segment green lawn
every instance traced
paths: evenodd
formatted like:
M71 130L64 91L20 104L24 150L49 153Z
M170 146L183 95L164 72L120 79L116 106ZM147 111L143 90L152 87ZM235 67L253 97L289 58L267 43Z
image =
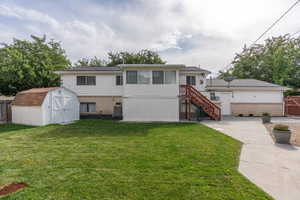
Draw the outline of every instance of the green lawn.
M30 127L14 125L0 125L0 187L13 182L26 182L30 186L10 195L0 197L0 199L39 199L43 200L50 199L58 200L63 199L73 200L80 199L127 200L144 199L162 200L191 199L235 199L239 200L272 199L238 173L237 169L241 143L210 128L194 123L128 123L94 120L83 120L74 124L68 125L54 125L42 127Z

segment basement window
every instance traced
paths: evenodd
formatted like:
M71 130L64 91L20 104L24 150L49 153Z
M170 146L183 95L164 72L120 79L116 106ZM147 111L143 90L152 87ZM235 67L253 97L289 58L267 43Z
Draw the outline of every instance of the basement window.
M80 113L92 113L96 112L96 103L92 102L93 103L88 102L90 103L80 103Z

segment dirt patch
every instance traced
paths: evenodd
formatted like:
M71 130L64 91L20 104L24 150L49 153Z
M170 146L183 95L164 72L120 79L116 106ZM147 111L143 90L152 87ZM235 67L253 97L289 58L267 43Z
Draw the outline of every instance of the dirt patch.
M17 191L26 187L27 187L27 184L23 183L14 183L7 186L2 187L4 188L0 188L0 196L2 195L6 195Z
M277 124L283 124L289 126L290 129L292 133L290 142L291 142L292 145L300 146L300 123L290 122L274 122L276 123L272 123L264 124L268 131L272 137L275 142L275 139L272 133L272 131L273 127Z

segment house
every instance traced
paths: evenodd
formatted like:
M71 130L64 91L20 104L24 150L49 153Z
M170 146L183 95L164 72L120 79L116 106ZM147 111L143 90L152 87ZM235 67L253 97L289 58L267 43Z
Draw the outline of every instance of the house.
M113 67L78 67L56 72L61 76L62 86L75 92L78 96L80 103L80 116L93 115L94 117L114 114L116 106L122 106L123 119L126 121L177 121L187 119L192 119L196 112L204 113L216 120L221 120L221 115L242 114L246 115L250 114L261 115L263 111L273 112L272 108L276 107L275 115L283 115L282 109L277 108L279 105L283 105L283 92L284 88L280 86L254 80L245 80L246 82L239 80L233 80L229 89L227 83L222 80L207 80L207 76L211 73L204 69L196 67L189 67L179 64L123 64ZM248 113L248 108L253 108L257 110L252 113ZM259 107L255 107L250 103L258 103ZM247 109L241 109L247 105Z
M37 126L50 124L57 123L65 123L80 119L79 118L79 102L76 94L68 89L56 87L50 88L35 88L17 93L17 94L14 100L11 104L12 114L12 122L18 124L33 125Z

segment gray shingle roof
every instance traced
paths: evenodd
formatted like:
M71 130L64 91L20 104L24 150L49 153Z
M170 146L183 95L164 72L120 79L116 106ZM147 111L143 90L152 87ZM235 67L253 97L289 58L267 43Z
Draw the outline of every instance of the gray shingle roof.
M199 67L192 66L188 66L184 68L179 71L197 71L201 72L212 73L210 71L203 69Z
M92 67L82 66L80 67L73 67L69 69L63 70L64 71L120 71L120 68L116 66L106 67L101 67L103 66L97 67Z
M231 82L230 83L230 87L264 87L273 88L277 88L288 89L282 86L270 83L267 82L254 79L235 79ZM216 87L228 87L228 83L222 79L211 79L213 80L208 79L207 82L207 87L213 88Z
M87 66L73 67L62 71L71 71L69 72L76 71L118 71L122 70L119 68L123 66L124 65L118 65L120 66L102 67L103 66L95 67L89 67ZM182 71L197 72L201 72L210 73L210 71L203 69L199 67L189 66L190 67L185 67L179 70ZM154 65L157 66L173 66L180 67L184 65L164 65L160 64L162 65ZM142 66L154 66L152 65L125 65L128 66L137 66L135 67Z
M122 67L167 67L165 68L170 67L183 68L186 66L182 64L120 64L117 66Z

